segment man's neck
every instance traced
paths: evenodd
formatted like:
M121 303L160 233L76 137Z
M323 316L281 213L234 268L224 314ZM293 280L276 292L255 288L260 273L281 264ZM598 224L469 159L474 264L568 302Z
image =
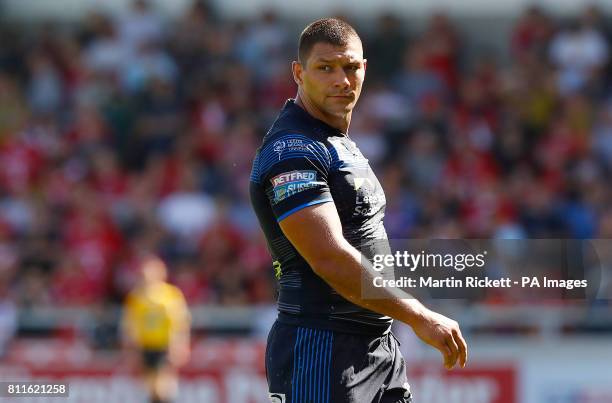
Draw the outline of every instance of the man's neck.
M307 97L304 97L298 92L295 99L295 104L299 106L303 109L313 117L317 119L322 121L330 126L335 128L341 131L342 133L347 134L350 123L351 117L351 111L346 115L342 117L335 117L327 115L323 113L310 102Z

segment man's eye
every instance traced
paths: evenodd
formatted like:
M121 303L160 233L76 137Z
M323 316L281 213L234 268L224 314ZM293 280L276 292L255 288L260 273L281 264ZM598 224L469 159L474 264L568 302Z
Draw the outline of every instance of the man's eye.
M331 71L331 66L327 65L322 65L324 66L320 66L319 69L323 71Z

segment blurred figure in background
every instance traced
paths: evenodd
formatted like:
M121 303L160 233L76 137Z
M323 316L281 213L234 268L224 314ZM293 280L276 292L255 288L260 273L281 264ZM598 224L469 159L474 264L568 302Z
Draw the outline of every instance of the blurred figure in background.
M18 311L13 299L9 293L8 283L2 278L0 277L0 359L4 356L8 350L8 346L17 332L18 320ZM0 271L0 276L3 274Z
M162 260L154 256L146 256L141 265L141 282L126 298L122 323L124 342L128 348L138 350L141 355L140 369L151 403L168 403L174 401L178 388L178 368L187 362L189 358L190 330L190 314L183 295L179 289L167 283L167 268Z

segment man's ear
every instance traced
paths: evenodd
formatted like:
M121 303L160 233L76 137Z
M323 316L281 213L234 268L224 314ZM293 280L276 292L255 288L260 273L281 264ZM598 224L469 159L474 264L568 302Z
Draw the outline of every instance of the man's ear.
M363 63L364 71L368 70L367 69L367 59L363 59Z
M303 69L301 63L297 61L293 61L292 64L292 68L293 78L295 82L298 86L302 85L302 75Z

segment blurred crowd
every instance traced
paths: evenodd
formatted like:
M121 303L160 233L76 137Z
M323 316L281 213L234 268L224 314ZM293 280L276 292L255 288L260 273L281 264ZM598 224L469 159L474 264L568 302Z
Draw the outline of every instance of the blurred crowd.
M274 300L274 278L266 245L248 200L248 183L253 153L285 100L296 95L289 65L298 50L294 30L269 10L256 19L222 21L209 4L197 1L177 20L167 20L150 1L135 0L130 12L116 17L95 12L78 24L41 24L31 27L0 25L0 283L0 301L11 301L18 306L84 306L120 301L137 279L136 267L143 252L156 251L170 263L172 281L182 289L191 304L238 305L268 303ZM591 6L574 19L560 20L535 7L523 11L506 43L507 57L492 57L490 53L466 55L460 29L444 14L433 14L423 31L409 33L398 16L382 15L368 28L360 29L368 62L366 84L349 131L378 174L387 195L386 227L390 238L450 237L495 238L612 238L612 127L611 36L601 11Z

